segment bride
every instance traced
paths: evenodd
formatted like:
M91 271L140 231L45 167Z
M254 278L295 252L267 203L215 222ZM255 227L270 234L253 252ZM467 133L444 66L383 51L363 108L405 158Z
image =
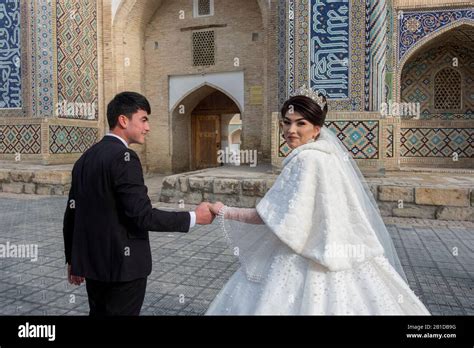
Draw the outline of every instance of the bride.
M263 314L310 315L429 315L428 311L409 287L395 249L372 196L354 161L334 134L323 126L328 109L325 98L312 91L304 89L284 103L281 112L284 137L292 151L283 162L283 169L274 184L254 209L228 207L219 202L211 206L211 210L218 215L222 227L235 255L239 256L241 266L230 279L211 304L206 315L233 314L238 315Z

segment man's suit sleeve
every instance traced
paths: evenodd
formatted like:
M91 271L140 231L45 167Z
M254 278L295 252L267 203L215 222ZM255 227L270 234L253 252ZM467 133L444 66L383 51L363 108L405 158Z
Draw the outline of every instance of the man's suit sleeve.
M122 209L119 213L125 214L140 230L147 231L170 232L188 232L190 227L190 214L187 212L169 212L160 210L153 208L147 193L147 188L144 184L143 173L140 161L137 155L133 150L125 149L122 154L113 160L112 171L114 190L118 201Z
M73 181L74 175L74 169L73 171L71 185L70 189L66 208L63 221L63 234L65 255L66 263L71 265L71 256L73 236L74 231L75 217L75 198Z

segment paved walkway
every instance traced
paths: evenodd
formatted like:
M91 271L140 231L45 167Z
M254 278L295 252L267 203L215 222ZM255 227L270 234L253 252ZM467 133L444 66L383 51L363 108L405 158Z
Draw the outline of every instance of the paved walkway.
M69 285L66 280L62 235L62 221L66 198L0 194L0 244L38 244L39 259L34 263L28 259L8 258L0 259L0 315L88 315L88 306L85 286L75 287ZM449 315L474 315L474 224L466 222L442 222L438 221L391 218L387 220L387 225L394 240L411 287L426 305L432 314ZM209 226L196 227L189 234L171 233L150 233L153 258L153 271L149 278L142 315L203 315L211 302L238 266L238 261L228 249L216 223Z

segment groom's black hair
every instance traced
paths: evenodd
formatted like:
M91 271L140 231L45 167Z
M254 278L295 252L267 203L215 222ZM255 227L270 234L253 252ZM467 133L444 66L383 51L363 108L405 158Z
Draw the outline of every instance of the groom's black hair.
M118 94L112 99L108 105L107 110L107 118L110 129L114 129L117 124L119 115L124 115L131 120L133 114L140 110L147 112L148 116L151 112L151 108L149 103L147 99L142 95L138 93L134 92L130 92L126 91Z
M287 100L283 105L281 111L281 115L282 119L286 116L287 112L291 110L294 112L298 112L302 117L314 125L322 126L323 128L326 117L328 109L327 102L323 109L312 99L308 97L301 95L297 95L299 96L294 96ZM324 102L326 99L324 96Z

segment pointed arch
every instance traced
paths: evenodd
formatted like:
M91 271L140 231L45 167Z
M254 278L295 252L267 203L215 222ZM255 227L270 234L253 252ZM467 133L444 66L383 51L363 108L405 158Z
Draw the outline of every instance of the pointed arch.
M431 33L424 37L408 50L398 64L400 70L402 70L406 62L413 56L424 49L426 45L432 42L437 37L444 34L449 31L454 30L459 27L466 25L474 27L474 21L469 20L465 19L460 19L462 20L455 21L439 30Z
M399 103L401 100L401 80L404 68L407 63L412 58L424 50L435 41L436 38L460 27L467 25L467 26L474 27L474 21L469 20L465 19L461 19L443 27L443 28L426 36L417 43L412 47L407 52L403 57L397 64L396 85L397 86L396 91L396 98Z
M205 87L219 91L227 96L236 104L240 111L240 113L244 113L244 77L243 72L232 72L230 73L220 73L204 75L198 75L176 76L170 78L169 83L169 109L171 113L189 96Z

